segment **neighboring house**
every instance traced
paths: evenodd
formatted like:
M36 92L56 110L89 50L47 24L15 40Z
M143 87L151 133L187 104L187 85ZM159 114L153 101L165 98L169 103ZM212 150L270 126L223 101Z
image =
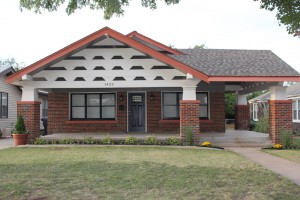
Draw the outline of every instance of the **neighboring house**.
M40 114L40 105L37 96L37 90L48 91L48 127L49 133L83 133L96 132L100 133L117 132L160 132L171 131L179 133L184 140L186 130L192 130L195 139L199 139L199 132L210 131L225 132L224 92L238 92L238 103L236 107L236 129L249 129L249 105L247 105L246 95L255 91L271 89L273 96L272 110L279 110L282 106L289 105L288 101L282 100L280 94L286 89L281 85L285 81L300 81L300 74L269 50L233 50L211 49L173 49L137 32L124 35L112 29L105 27L48 56L7 78L7 82L22 87L23 92L22 99L18 107L20 112L26 117L28 130L37 135L39 131L37 124L41 122L35 117ZM275 126L279 126L281 122L288 120L289 116L275 116L270 120ZM270 135L275 143L279 140L277 129L271 129ZM287 123L286 129L291 129L291 123ZM31 112L24 112L24 108L28 109Z
M17 118L17 107L16 102L21 100L21 89L17 86L6 83L6 79L7 77L15 72L13 68L11 67L4 66L0 66L0 127L1 131L3 134L3 136L9 136L11 130L14 126Z
M251 99L248 101L250 106L250 119L254 121L257 121L262 117L266 115L268 115L269 109L269 105L268 101L270 100L270 96L271 92L267 92L263 94L252 99Z

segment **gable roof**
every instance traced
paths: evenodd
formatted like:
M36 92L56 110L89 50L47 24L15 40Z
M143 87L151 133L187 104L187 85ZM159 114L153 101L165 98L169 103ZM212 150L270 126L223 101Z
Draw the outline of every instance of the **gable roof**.
M270 90L269 92L267 92L256 97L249 100L248 101L249 103L262 102L268 102L269 98L270 99L271 94Z
M15 73L15 71L13 67L9 66L0 65L0 77L14 73Z
M173 67L183 71L189 73L198 78L204 81L208 82L208 76L205 74L172 58L149 47L132 39L131 38L120 33L112 29L105 27L79 40L56 52L44 58L21 70L12 75L7 78L7 82L10 83L20 78L24 75L39 69L44 66L61 58L71 54L75 51L86 46L100 38L109 36L127 45L156 59Z
M300 83L296 83L292 85L287 88L287 96L290 97L296 96L300 96Z

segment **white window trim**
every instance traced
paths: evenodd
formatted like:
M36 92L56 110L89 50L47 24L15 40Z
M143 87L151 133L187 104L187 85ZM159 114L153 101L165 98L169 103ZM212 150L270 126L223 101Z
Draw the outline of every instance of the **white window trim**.
M296 123L300 123L300 121L299 116L300 118L298 111L299 113L299 103L300 99L299 98L295 98L291 99L293 100L293 105L295 101L296 103L296 115L297 115L295 120L294 118L294 109L292 109L292 122Z
M253 103L252 112L253 110L252 117L254 121L258 121L258 103ZM256 109L255 111L255 107L256 105ZM255 116L256 113L256 118Z

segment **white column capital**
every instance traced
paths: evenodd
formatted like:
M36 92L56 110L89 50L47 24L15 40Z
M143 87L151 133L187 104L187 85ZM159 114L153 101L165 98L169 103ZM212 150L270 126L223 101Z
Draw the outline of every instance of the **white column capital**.
M38 101L38 89L36 88L26 87L22 87L22 96L21 101Z
M196 100L196 90L197 86L182 86L183 90L183 95L182 100Z
M270 88L271 93L270 97L270 100L287 100L287 86L273 86L271 87Z

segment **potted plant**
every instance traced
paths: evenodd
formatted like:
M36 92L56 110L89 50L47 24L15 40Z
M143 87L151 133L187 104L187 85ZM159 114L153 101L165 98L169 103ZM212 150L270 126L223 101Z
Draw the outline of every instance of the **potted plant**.
M28 135L29 135L26 129L25 123L23 118L22 115L18 115L17 121L15 127L15 128L12 133L12 134L14 141L15 146L20 145L25 145L27 143Z

